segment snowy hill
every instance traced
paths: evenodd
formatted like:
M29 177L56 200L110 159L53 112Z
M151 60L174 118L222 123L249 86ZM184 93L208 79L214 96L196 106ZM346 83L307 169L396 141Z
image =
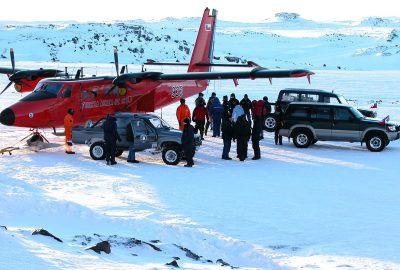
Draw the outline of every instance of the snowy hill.
M400 18L367 18L361 21L321 22L306 20L296 13L278 13L273 19L260 23L246 23L218 21L215 45L215 62L242 62L250 59L269 68L291 68L295 67L315 69L384 70L397 70L400 57ZM201 18L185 18L181 19L168 18L158 21L123 21L108 23L76 23L72 22L54 23L15 23L0 22L0 66L9 65L9 47L15 48L17 61L47 61L99 63L108 63L113 61L112 51L114 46L119 47L120 61L129 64L140 64L147 60L188 62Z

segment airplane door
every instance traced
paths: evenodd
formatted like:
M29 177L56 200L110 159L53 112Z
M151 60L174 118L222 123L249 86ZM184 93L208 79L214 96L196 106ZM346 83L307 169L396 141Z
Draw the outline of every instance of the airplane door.
M144 150L146 149L153 148L153 144L156 143L156 136L155 131L148 126L143 119L138 119L136 120L132 120L132 124L134 128L134 139L135 149L138 151Z

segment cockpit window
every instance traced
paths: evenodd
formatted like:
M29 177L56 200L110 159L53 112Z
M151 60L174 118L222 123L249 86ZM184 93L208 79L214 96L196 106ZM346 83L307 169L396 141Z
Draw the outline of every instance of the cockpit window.
M58 83L54 83L40 82L35 88L33 92L21 99L21 101L34 101L48 99L57 98L59 92L62 88L64 84Z
M59 83L39 83L35 89L34 91L37 92L45 92L57 95L63 86L63 84Z

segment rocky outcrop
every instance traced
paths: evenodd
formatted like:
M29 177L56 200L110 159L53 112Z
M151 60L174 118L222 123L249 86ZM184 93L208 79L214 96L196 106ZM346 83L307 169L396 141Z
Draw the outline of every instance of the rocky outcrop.
M44 229L37 229L31 233L33 234L31 235L42 235L54 238L55 240L59 242L64 242L61 239L55 236L46 230Z
M111 253L111 246L109 242L107 241L102 241L93 246L87 248L84 250L92 250L99 254L102 252L106 252L104 253L109 254Z

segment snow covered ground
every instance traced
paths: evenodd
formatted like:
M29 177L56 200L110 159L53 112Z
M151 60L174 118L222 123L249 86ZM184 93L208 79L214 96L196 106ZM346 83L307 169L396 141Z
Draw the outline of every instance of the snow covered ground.
M75 146L76 155L65 155L63 148L63 137L55 137L46 129L46 136L52 142L51 147L35 152L19 143L22 149L11 154L0 156L0 225L6 226L7 230L0 228L0 269L171 269L164 264L179 256L178 265L185 269L229 269L219 259L241 269L400 269L400 209L400 185L398 174L400 146L399 141L392 142L383 152L373 154L359 144L320 142L307 149L298 149L286 141L283 146L274 146L271 134L265 133L265 139L261 143L262 159L258 161L221 161L222 141L218 138L207 137L197 154L194 168L164 165L160 156L149 153L137 153L139 164L127 164L125 153L113 167L91 159L86 146ZM301 87L326 89L341 93L358 105L368 107L375 101L381 101L378 105L378 118L390 114L392 120L400 121L399 71L317 71L310 86L305 79L276 79L271 86L267 80L241 81L237 89L231 81L213 82L205 93L206 98L214 91L220 96L235 92L240 99L246 92L252 100L267 95L274 101L279 90L286 87ZM0 148L13 145L28 133L25 129L0 126ZM99 254L84 249L103 240L111 242L111 254ZM0 110L20 99L22 95L8 90L0 98ZM175 125L175 104L162 109L162 117ZM64 241L60 243L51 238L30 234L36 228L44 228ZM150 243L162 250L157 251L147 244L139 245L133 238ZM7 77L0 77L0 89L6 85ZM190 98L187 103L193 110L194 98ZM202 257L196 261L188 250ZM112 68L100 64L107 71ZM235 146L230 155L235 156ZM249 158L253 154L250 145Z

